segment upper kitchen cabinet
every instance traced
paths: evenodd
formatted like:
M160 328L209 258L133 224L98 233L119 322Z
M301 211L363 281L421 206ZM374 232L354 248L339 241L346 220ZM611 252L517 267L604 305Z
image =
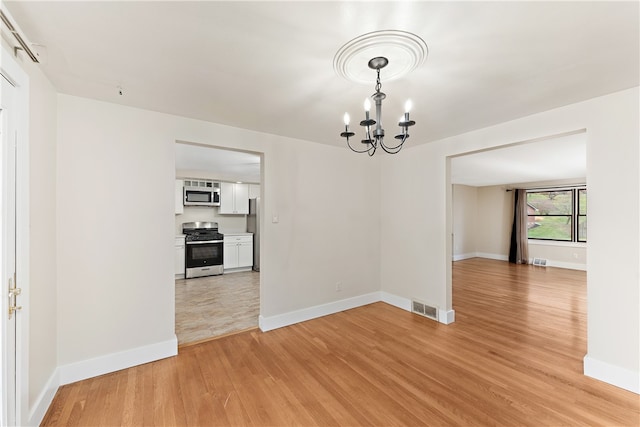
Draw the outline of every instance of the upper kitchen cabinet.
M249 213L249 204L248 206L249 193L248 184L227 183L223 182L221 184L221 200L219 212L221 214L243 214L245 215Z
M183 201L183 180L175 180L175 214L183 214L184 210Z

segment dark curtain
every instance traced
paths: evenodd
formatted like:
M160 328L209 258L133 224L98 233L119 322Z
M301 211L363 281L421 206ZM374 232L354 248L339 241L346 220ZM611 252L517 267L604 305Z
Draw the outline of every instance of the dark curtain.
M526 190L520 189L516 189L514 192L514 213L511 237L511 241L509 255L509 262L519 264L528 264L528 251L527 228L528 218L527 213Z

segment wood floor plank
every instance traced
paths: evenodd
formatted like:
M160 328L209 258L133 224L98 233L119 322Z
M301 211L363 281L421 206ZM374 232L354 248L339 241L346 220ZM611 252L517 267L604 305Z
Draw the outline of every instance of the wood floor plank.
M559 425L640 426L640 399L637 395L582 375L582 361L586 351L586 276L585 272L511 264L492 260L472 259L453 263L453 299L457 322L447 326L380 302L265 333L253 330L180 349L179 356L61 387L43 421L43 426L171 425L176 426L414 426L422 425L481 426L555 426Z

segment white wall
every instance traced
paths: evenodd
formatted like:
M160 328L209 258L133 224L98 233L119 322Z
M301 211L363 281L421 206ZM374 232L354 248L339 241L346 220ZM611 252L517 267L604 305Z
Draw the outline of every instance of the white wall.
M30 106L29 129L30 161L29 193L30 203L30 310L29 331L30 335L29 350L29 408L35 409L43 398L46 403L53 391L55 384L54 374L57 367L57 324L54 320L57 316L57 284L56 280L57 264L56 242L57 232L55 215L57 202L56 175L57 166L56 161L57 96L53 87L36 65L32 63L25 63L24 69L28 72L30 80Z
M378 160L367 156L358 156L343 147L334 147L292 140L283 140L273 145L272 151L265 157L262 183L264 198L264 244L261 250L261 315L271 316L342 299L379 291L380 287L378 266L381 261L379 256L380 240L377 232L380 228L379 211ZM336 293L335 286L339 280L342 284L342 291ZM278 216L279 223L272 223L272 216Z
M478 239L476 245L479 256L490 258L507 260L509 252L511 231L513 219L513 192L506 192L503 186L487 186L485 187L478 187L478 222L481 224L476 235Z
M640 98L638 88L600 98L584 106L589 108L584 114L589 116L587 155L587 182L589 194L588 217L589 256L587 262L588 304L588 354L584 364L588 374L597 377L615 376L624 377L627 370L636 374L632 385L636 393L640 393L640 318L639 314L640 300L640 228L639 213L640 177L639 171L640 145ZM615 209L611 208L612 197L616 200Z
M638 116L638 87L627 90L423 145L407 148L393 158L384 158L381 165L382 189L386 203L382 204L381 245L381 285L383 290L408 298L415 296L431 301L449 310L453 308L451 297L450 270L452 218L446 207L451 205L448 170L449 156L581 129L587 129L587 144L589 203L588 316L588 355L585 359L585 373L620 385L616 378L635 378L631 388L638 388L640 349L640 325L638 313L639 291L639 217L628 212L638 212L639 185ZM392 215L396 209L411 206L401 222ZM613 196L618 204L614 211L609 207Z
M381 290L408 299L415 298L445 310L451 309L450 295L447 295L446 280L447 272L444 268L447 258L451 258L451 240L452 230L445 230L446 216L445 204L448 188L444 181L447 177L446 166L442 144L432 143L413 147L409 143L398 155L381 157L381 186L384 199L381 204L381 257L384 261L381 265Z
M477 236L482 230L478 228L481 223L483 229L485 224L478 219L478 188L464 185L453 185L452 193L453 233L453 259L456 260L469 258L477 256Z
M58 173L58 290L59 361L62 365L173 339L173 282L166 279L174 270L168 257L174 253L166 243L167 230L173 230L173 216L166 215L168 209L174 210L173 195L169 201L166 189L174 189L173 145L155 124L157 119L153 113L135 114L124 109L59 94Z
M586 271L587 265L587 243L563 242L550 242L530 240L528 248L530 261L533 262L533 258L542 258L547 260L547 266L580 270Z
M366 156L355 157L348 150L131 108L59 94L58 187L58 230L65 230L58 237L59 329L59 361L66 371L78 370L88 361L121 352L128 354L138 348L174 340L174 145L176 140L247 150L264 153L262 185L265 197L261 268L261 316L272 316L379 290L378 270L371 267L379 264L379 239L376 232L380 226L377 209L379 196L377 161ZM343 282L342 292L335 291L335 281ZM273 215L279 216L279 223L270 222Z

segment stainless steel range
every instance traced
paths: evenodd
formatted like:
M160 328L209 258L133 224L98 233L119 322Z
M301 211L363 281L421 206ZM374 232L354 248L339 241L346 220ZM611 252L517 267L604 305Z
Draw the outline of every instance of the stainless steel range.
M186 236L185 241L186 245L185 258L185 278L191 278L223 274L223 234L218 232L218 223L214 222L190 222L182 224L182 231Z

